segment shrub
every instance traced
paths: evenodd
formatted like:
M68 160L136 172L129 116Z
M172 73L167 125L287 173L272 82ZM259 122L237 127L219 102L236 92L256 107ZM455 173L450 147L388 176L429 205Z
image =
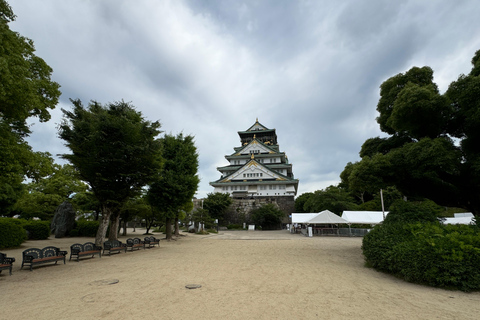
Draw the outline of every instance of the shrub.
M362 246L363 253L366 259L367 265L368 265L378 270L389 272L395 272L394 265L391 263L393 258L392 253L393 248L400 243L408 239L409 233L402 223L389 223L391 224L377 225L368 233L364 236Z
M95 221L83 220L84 219L76 221L74 229L69 232L69 236L76 237L95 237L98 229L99 227L99 221Z
M229 224L228 226L227 224L227 229L234 230L243 229L243 226L239 224Z
M384 224L395 222L399 222L408 223L420 221L421 222L435 222L439 220L437 218L440 213L444 211L444 208L438 205L434 202L430 200L427 200L419 202L410 202L402 200L396 200L389 208L389 213L385 219Z
M23 228L27 231L28 237L28 239L33 240L43 240L47 239L50 235L50 223L47 221L39 221L31 220L23 224Z
M20 246L27 238L26 230L22 228L22 226L12 220L16 220L17 219L4 218L0 218L0 249L16 247Z
M407 281L451 289L459 289L465 291L475 291L480 290L480 271L478 267L480 263L480 234L477 226L455 225L442 225L438 223L417 223L407 224L389 224L377 226L368 234L364 238L362 248L368 264L379 270L389 272L398 276Z
M251 213L251 218L255 224L259 226L263 229L266 230L281 229L281 219L286 215L282 211L272 204L266 204L257 209L253 210Z

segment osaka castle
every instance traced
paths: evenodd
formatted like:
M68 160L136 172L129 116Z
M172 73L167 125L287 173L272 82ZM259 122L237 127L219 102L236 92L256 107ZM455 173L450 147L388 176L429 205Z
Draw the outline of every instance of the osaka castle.
M288 159L285 153L280 151L277 141L276 129L269 129L257 121L245 131L238 131L241 144L239 147L234 147L234 153L224 156L229 163L225 166L216 168L221 174L220 179L209 184L215 188L214 192L224 193L228 193L234 198L294 197L296 195L299 181L295 179L292 170L292 164L289 164Z

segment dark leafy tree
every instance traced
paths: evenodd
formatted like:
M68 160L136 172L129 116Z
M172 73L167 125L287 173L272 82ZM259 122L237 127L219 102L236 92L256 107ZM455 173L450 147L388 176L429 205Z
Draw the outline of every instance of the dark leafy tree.
M353 197L344 189L335 186L331 186L323 190L319 190L315 191L311 197L306 201L304 206L305 212L320 212L326 210L333 212L339 215L346 210L355 210L357 207Z
M308 192L302 194L295 199L295 205L294 203L296 213L303 213L307 212L304 208L305 204L313 194L314 193Z
M198 169L198 156L193 136L184 136L181 133L176 136L166 134L161 140L165 162L163 168L156 172L155 180L149 187L147 194L147 201L154 209L162 212L165 216L166 236L167 240L171 240L172 236L172 219L177 223L180 212L187 202L192 202L193 197L198 188L199 180L197 173Z
M37 174L43 172L36 169L36 158L41 157L34 152L24 139L31 133L25 121L30 117L38 117L41 122L50 120L49 109L55 108L60 94L59 85L50 79L52 70L40 57L36 56L33 41L9 29L9 23L15 20L15 16L9 4L4 0L0 0L0 214L10 215L12 207L23 193L23 182L25 177L36 178L30 174Z
M393 186L410 199L430 199L443 206L462 207L473 212L476 216L480 215L480 70L480 49L472 59L473 67L469 75L460 75L457 81L452 82L445 94L440 94L433 80L433 71L427 67L410 69L407 73L394 76L387 80L381 85L380 98L377 108L380 114L377 120L382 130L391 136L386 138L375 138L367 140L362 147L360 164L367 164L375 157L385 165L375 171L367 170L362 175L373 172L384 185ZM373 187L376 183L367 181L365 183Z
M19 214L21 218L29 219L37 217L43 220L48 220L52 218L57 207L63 202L70 198L71 195L80 192L85 192L87 188L86 184L79 180L77 175L73 167L67 164L62 166L55 164L52 174L46 177L37 180L26 185L26 191L14 206L15 213Z
M273 204L267 204L251 211L250 216L251 220L257 225L260 225L262 228L262 230L270 230L281 229L281 223L282 219L285 215L283 211Z
M66 159L76 168L82 180L87 182L101 206L102 218L96 238L96 245L103 245L108 225L112 215L114 217L110 239L116 239L118 227L120 210L125 201L139 194L141 188L151 182L153 177L159 170L161 166L161 148L159 140L155 138L159 134L160 123L147 121L131 104L122 101L113 103L103 106L97 102L93 101L87 107L83 106L80 100L72 100L73 106L73 111L63 110L64 118L59 128L59 135L65 142L72 153L61 155Z
M213 225L214 221L214 220L209 213L209 211L203 208L196 208L192 213L191 219L194 221L195 226L201 226L200 230L198 231L202 232L204 227L204 226L208 226Z
M226 221L225 216L227 210L230 206L232 204L232 200L229 194L223 193L209 193L203 202L203 208L207 210L210 216L214 219L218 219L219 225L224 225Z

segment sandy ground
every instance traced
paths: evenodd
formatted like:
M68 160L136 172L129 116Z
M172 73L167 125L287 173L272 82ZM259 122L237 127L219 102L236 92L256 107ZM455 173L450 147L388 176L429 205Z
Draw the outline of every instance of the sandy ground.
M480 293L466 293L432 288L409 283L365 267L361 249L362 238L323 237L309 238L284 231L233 231L207 236L187 234L174 241L161 241L160 247L88 259L78 262L72 261L62 264L36 267L31 273L28 269L21 270L22 251L29 247L43 247L53 245L69 251L70 245L76 242L82 243L93 240L89 238L67 238L25 242L22 248L2 251L16 258L12 277L4 270L0 275L0 308L3 319L263 319L480 319ZM138 228L135 233L130 232L128 237L144 237ZM188 284L202 285L200 289L186 289Z

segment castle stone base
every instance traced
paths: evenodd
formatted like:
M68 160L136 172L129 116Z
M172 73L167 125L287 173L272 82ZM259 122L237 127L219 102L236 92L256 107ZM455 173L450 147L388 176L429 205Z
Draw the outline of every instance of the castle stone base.
M258 197L246 199L232 199L233 201L226 214L226 224L243 224L244 222L248 224L251 223L250 215L251 211L255 210L264 205L269 204L273 204L277 206L280 210L284 212L284 218L282 219L282 223L285 224L289 223L289 216L294 210L294 202L295 204L294 196L278 196L274 197Z

